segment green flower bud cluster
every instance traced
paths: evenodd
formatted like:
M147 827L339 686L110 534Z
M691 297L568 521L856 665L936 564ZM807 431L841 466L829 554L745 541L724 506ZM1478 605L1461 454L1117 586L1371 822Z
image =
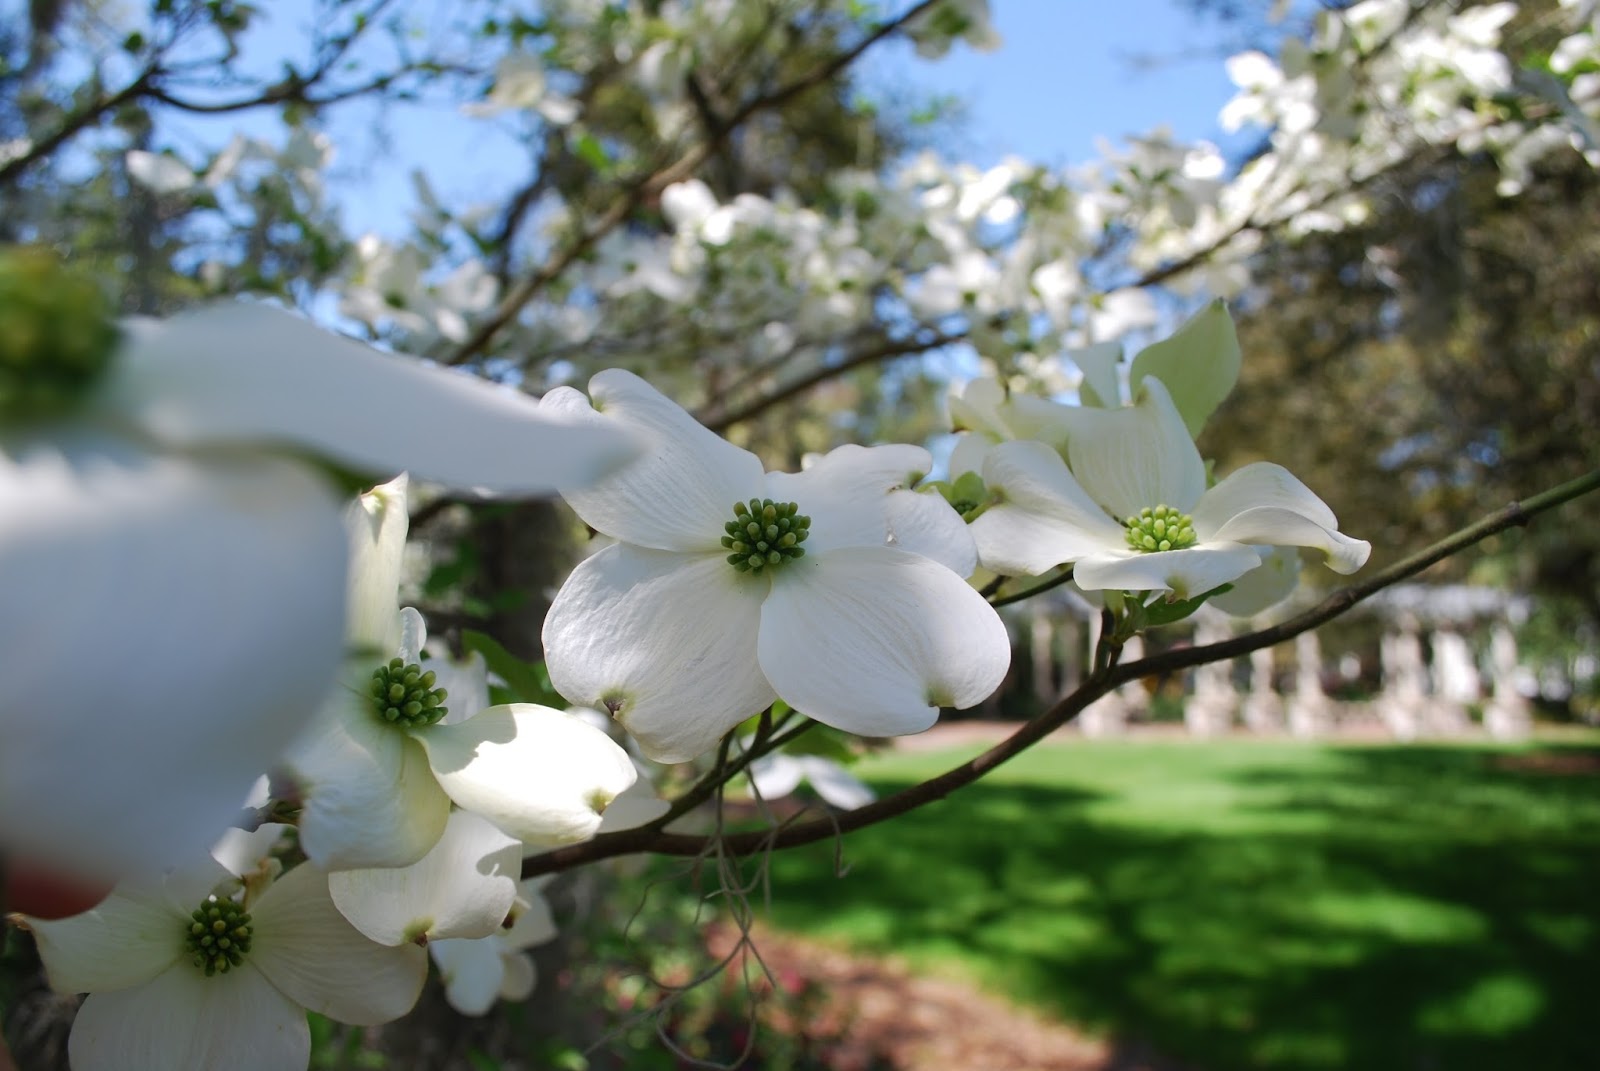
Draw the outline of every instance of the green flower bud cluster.
M397 656L373 672L370 691L375 711L384 722L404 728L420 728L433 725L446 715L447 709L443 704L448 694L446 689L434 687L436 676L432 671L424 671L415 663L406 663Z
M940 482L932 485L961 517L969 523L985 512L997 500L997 496L989 490L979 473L968 471L950 483Z
M109 363L120 336L109 305L95 283L63 265L51 251L36 247L0 247L0 420L31 420L59 415L84 396Z
M220 899L212 895L190 914L191 921L185 932L185 946L193 964L209 977L219 973L223 974L240 965L251 946L252 934L249 915L239 903L230 899Z
M735 519L725 524L726 533L721 540L722 546L730 551L727 560L737 571L758 573L765 569L776 568L788 560L802 557L806 551L801 545L808 537L811 518L799 514L796 503L775 503L769 499L752 499L747 502L736 502L733 508Z
M1165 505L1147 507L1124 520L1128 545L1136 551L1159 552L1185 548L1194 544L1197 539L1190 516Z

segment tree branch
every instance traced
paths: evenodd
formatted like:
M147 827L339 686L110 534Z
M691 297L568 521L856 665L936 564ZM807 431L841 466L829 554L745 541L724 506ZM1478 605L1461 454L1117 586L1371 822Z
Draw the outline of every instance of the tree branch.
M712 431L720 433L730 426L753 418L768 409L848 371L891 358L927 352L962 340L965 335L937 332L928 338L891 340L852 355L837 363L822 366L735 410L719 414L715 409L697 419Z
M1130 663L1099 667L1079 689L1024 725L1000 744L932 779L836 817L796 824L777 831L759 830L723 835L721 850L743 855L761 848L784 849L824 840L887 820L937 800L973 782L1074 719L1088 705L1121 684L1143 677L1236 657L1287 640L1336 618L1364 599L1506 529L1526 525L1533 517L1600 488L1600 469L1519 502L1513 502L1472 525L1376 573L1360 583L1336 591L1312 609L1276 626L1211 645L1178 649ZM692 857L705 851L714 838L641 829L611 833L527 859L523 865L523 877L565 870L591 861L640 852Z
M627 220L640 205L669 185L691 177L733 131L760 111L778 107L835 77L869 48L939 0L923 0L900 16L883 24L845 52L773 92L753 98L728 116L723 124L675 160L627 184L610 209L535 272L523 279L442 363L460 365L482 354L493 340L540 293L613 230Z
M70 116L49 135L31 145L28 151L0 165L0 186L6 184L32 164L46 157L66 142L109 112L149 92L157 69L152 67L146 69L135 79L114 94L102 97Z

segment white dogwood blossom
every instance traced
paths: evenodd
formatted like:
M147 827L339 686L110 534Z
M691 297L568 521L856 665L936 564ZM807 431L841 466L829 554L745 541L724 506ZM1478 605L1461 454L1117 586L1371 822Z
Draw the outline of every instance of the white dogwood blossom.
M443 980L447 1002L463 1015L478 1016L486 1014L497 999L513 1002L526 999L533 992L537 982L535 964L525 949L552 941L559 935L542 889L552 880L551 874L521 881L509 918L509 926L480 939L448 938L429 942L428 949Z
M1260 565L1271 546L1300 546L1322 551L1331 569L1349 574L1366 562L1371 545L1341 534L1331 510L1287 470L1267 462L1248 465L1207 489L1205 465L1162 381L1147 376L1135 406L1111 410L1084 408L1075 414L1065 459L1043 443L1022 441L998 444L984 460L983 480L999 501L971 523L983 567L1010 575L1037 575L1060 564L1074 565L1074 581L1081 589L1169 593L1177 599L1192 598L1232 581Z
M8 700L0 709L0 848L69 872L115 876L192 857L217 835L258 774L276 760L332 681L338 658L346 558L337 491L324 470L391 472L407 467L462 489L536 493L609 471L634 449L614 432L563 424L523 395L370 349L265 306L232 303L173 318L125 324L120 345L108 321L95 353L72 350L95 320L91 308L64 308L75 335L43 319L31 335L13 322L13 337L43 339L33 352L11 354L0 431L0 669L8 681ZM25 316L30 292L65 287L43 254L9 253L4 270L8 316Z
M423 858L411 866L338 871L329 875L330 892L341 913L363 934L381 944L424 943L447 938L477 939L495 933L506 920L516 896L522 844L472 812L458 810L450 813L444 834Z
M127 1068L202 1071L223 1067L245 1071L304 1071L312 1055L306 1010L352 1025L377 1025L409 1012L427 976L426 955L416 946L385 947L368 940L344 919L330 898L326 875L306 864L293 869L252 900L242 897L238 880L208 857L203 864L170 874L162 882L122 885L96 909L62 921L23 920L32 931L51 986L59 993L89 993L73 1023L68 1049L74 1071L120 1071Z
M344 677L305 732L292 745L285 760L301 800L300 839L309 859L329 870L412 866L433 849L445 832L452 804L476 813L519 841L546 845L585 840L597 831L605 807L635 781L636 771L626 752L601 732L574 715L530 703L480 707L487 687L473 688L459 710L421 657L427 629L417 610L397 610L399 566L408 520L404 482L396 481L370 491L346 513L352 550L349 648Z
M765 473L759 459L701 427L688 413L631 373L613 369L590 380L592 403L570 387L552 391L544 403L556 412L649 435L651 445L642 461L591 490L570 492L565 497L587 524L616 541L581 563L558 592L545 622L544 642L552 684L571 701L610 710L657 761L686 761L708 749L728 730L780 697L802 713L839 728L868 735L899 735L928 729L943 705L970 707L997 687L1009 662L1009 643L997 615L952 567L971 567L971 538L952 509L894 510L890 498L931 465L927 451L912 446L840 447L800 474Z

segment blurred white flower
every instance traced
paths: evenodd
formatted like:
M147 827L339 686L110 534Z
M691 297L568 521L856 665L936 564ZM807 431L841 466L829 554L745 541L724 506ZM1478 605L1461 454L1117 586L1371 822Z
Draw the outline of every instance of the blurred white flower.
M0 447L0 668L9 686L0 712L0 851L79 875L113 877L191 859L219 836L258 775L278 759L332 685L342 646L348 547L331 470L390 474L405 468L462 489L535 493L586 481L624 461L635 450L614 429L580 427L553 417L524 395L375 351L266 306L233 303L158 322L133 322L98 374L54 419L8 413ZM61 358L47 347L17 374L55 375Z
M822 756L789 754L778 752L762 757L749 766L748 775L753 789L764 799L770 800L784 797L796 791L802 783L808 783L824 801L842 810L853 810L871 802L877 797L872 789L848 772L840 763Z

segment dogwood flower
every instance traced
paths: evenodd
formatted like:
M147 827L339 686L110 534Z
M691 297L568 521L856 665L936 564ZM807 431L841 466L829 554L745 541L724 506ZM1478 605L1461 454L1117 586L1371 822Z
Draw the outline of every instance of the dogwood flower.
M446 831L452 803L483 817L516 840L545 846L583 840L595 834L606 806L633 783L637 773L626 752L601 731L564 712L528 703L479 708L486 685L471 704L455 710L435 674L421 663L427 627L414 608L398 609L399 562L408 521L404 483L398 480L367 493L347 514L353 558L348 642L352 651L341 686L334 690L310 726L289 748L285 762L302 804L299 827L301 845L313 863L330 870L411 866L432 850Z
M764 799L771 800L786 796L796 791L803 782L808 782L824 801L843 810L852 810L871 802L877 797L872 789L851 774L838 762L819 755L794 755L778 752L763 757L750 765L748 773L752 788Z
M409 1012L426 978L426 955L416 946L383 947L365 938L343 918L329 895L326 875L306 864L293 869L249 903L240 894L240 882L209 857L203 864L172 873L161 882L124 883L96 909L62 921L22 920L32 931L52 989L62 993L89 993L74 1019L67 1050L74 1071L162 1068L166 1071L205 1071L221 1067L246 1071L303 1071L312 1055L306 1010L352 1025L376 1025Z
M534 962L524 949L554 940L558 935L548 904L540 890L554 878L551 874L521 881L507 928L475 940L458 938L435 940L427 946L444 982L447 1001L461 1014L478 1017L486 1013L497 999L516 1002L527 998L535 989L537 978Z
M368 938L381 944L423 943L450 938L478 939L494 933L505 921L516 897L522 845L486 820L468 811L451 812L443 835L423 858L411 866L338 871L329 875L330 894L343 915Z
M1028 440L1000 444L986 457L983 476L1000 500L971 523L983 566L1008 575L1038 575L1058 565L1072 563L1075 583L1082 589L1167 593L1184 600L1226 584L1261 565L1271 546L1300 546L1322 551L1329 567L1340 573L1352 573L1367 561L1371 544L1341 534L1332 510L1288 471L1270 463L1249 464L1207 490L1205 465L1164 385L1154 376L1145 378L1135 406L1114 410L1084 409L1075 417L1066 460L1046 445Z
M383 354L266 306L228 304L159 322L112 325L93 295L41 252L13 251L0 259L0 550L0 671L8 685L0 711L0 851L73 874L113 877L194 857L223 829L258 774L277 759L335 679L344 611L346 548L331 469L389 474L404 468L460 488L537 494L609 471L634 450L613 431L563 424L526 397L464 376Z
M905 510L889 500L932 461L926 451L913 446L840 447L800 474L765 473L759 459L700 426L685 411L631 373L612 369L590 380L592 403L570 387L550 392L543 404L566 417L642 432L652 443L644 459L592 489L563 492L583 521L616 542L581 562L558 592L546 620L543 637L552 684L570 701L611 711L658 762L686 761L707 750L729 729L778 698L819 721L868 736L919 733L934 723L941 705L971 706L997 687L1009 663L1009 641L995 612L949 565L970 567L972 548L959 516L936 501Z

